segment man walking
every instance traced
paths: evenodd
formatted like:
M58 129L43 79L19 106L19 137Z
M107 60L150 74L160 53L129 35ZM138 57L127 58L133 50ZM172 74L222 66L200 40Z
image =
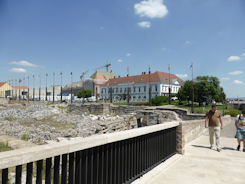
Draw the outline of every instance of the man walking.
M216 109L216 105L214 104L212 104L212 108L206 115L205 124L205 128L209 128L209 137L211 148L212 149L214 149L214 134L216 139L216 143L217 151L219 152L221 151L220 140L220 129L223 129L223 123L221 117L221 113ZM207 123L208 121L208 125Z

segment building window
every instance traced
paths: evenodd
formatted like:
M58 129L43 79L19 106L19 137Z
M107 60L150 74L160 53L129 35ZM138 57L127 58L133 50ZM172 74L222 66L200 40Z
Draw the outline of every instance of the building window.
M144 86L144 92L146 92L146 86Z
M156 84L155 87L155 91L159 90L158 89Z
M120 93L122 93L122 88L120 88Z
M139 87L139 93L141 91L141 87Z
M118 88L116 88L116 93L118 93Z
M136 92L136 88L134 86L133 90L134 94Z

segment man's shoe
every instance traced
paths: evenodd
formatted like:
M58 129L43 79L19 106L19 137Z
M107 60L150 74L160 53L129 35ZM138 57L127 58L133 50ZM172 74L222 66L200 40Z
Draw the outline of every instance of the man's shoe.
M217 151L220 152L221 152L222 149L221 148L217 148Z
M210 149L214 150L215 149L214 146L210 146Z
M237 146L237 151L240 151L240 145Z

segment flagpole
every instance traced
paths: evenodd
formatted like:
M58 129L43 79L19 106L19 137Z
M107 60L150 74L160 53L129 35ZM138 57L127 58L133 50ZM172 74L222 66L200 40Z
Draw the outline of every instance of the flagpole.
M192 63L192 113L194 113L194 85L193 72L193 61Z
M170 80L170 63L168 67L169 73L169 106L171 103L171 93Z

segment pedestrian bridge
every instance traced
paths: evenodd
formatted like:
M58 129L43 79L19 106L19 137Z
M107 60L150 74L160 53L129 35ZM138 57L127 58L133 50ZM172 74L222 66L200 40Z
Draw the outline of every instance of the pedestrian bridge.
M124 183L143 184L191 184L245 184L245 179L244 175L245 167L245 153L236 151L237 142L234 137L235 130L233 121L227 121L221 135L221 142L223 149L220 153L210 149L207 134L196 139L197 135L195 131L199 131L199 127L203 127L203 120L200 120L200 126L192 126L198 122L194 121L182 124L178 122L171 122L119 132L93 136L85 138L77 138L70 141L51 144L16 150L0 153L0 157L1 183L25 183L29 184L34 183L57 183L97 184L120 184ZM190 134L195 140L188 143L184 143L184 155L176 154L176 147L178 151L178 138L181 142L190 140Z
M25 183L29 184L34 183L40 184L44 183L48 184L52 183L57 184L61 183L78 184L113 184L130 183L157 165L169 158L176 153L176 129L180 122L169 122L167 123L134 129L125 131L93 136L85 138L78 138L70 141L51 144L16 150L0 153L0 166L2 183L5 184L11 180L10 173L15 172L14 181L16 184Z

